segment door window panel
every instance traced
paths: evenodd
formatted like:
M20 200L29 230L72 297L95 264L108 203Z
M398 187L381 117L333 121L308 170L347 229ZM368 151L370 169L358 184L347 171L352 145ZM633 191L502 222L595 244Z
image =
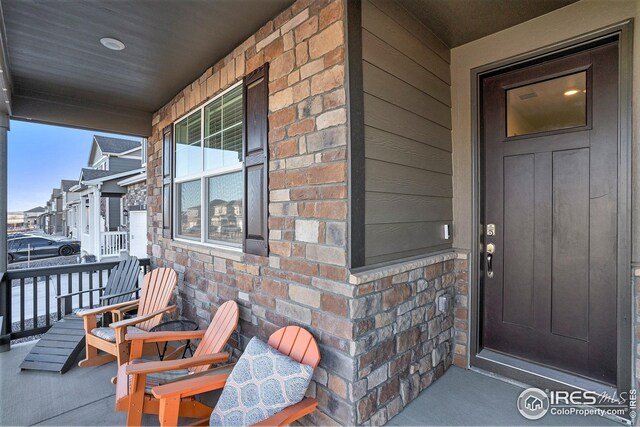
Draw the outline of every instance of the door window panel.
M507 90L506 120L507 124L507 137L512 137L543 132L587 126L587 75L586 71L577 73L540 82Z

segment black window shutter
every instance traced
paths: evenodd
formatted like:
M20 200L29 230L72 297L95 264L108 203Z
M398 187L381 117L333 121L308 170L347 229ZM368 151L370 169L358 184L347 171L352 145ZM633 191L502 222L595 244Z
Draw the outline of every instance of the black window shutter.
M244 238L243 247L245 253L268 256L268 63L244 77L243 86L244 117L243 126L243 149L244 165L243 169L245 198L244 219Z
M173 179L173 125L169 125L163 129L162 134L162 151L163 165L162 170L163 175L162 198L163 224L163 237L168 238L172 238L172 213Z

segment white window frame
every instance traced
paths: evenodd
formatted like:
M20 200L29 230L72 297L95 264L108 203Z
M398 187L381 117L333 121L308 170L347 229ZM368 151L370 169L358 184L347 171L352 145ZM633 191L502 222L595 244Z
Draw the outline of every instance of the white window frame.
M209 223L207 213L208 186L209 178L216 176L228 174L235 172L242 171L244 166L244 160L236 165L224 167L208 171L204 169L204 142L205 110L207 106L231 91L242 85L242 81L239 81L200 106L189 111L181 116L173 122L173 128L174 142L172 147L174 164L173 171L173 192L174 196L172 205L173 239L177 241L188 243L194 243L210 247L241 252L242 250L242 243L235 243L208 239ZM201 116L200 135L200 162L203 170L200 173L183 176L179 178L175 176L175 171L177 138L176 125L195 112L200 111ZM178 207L180 195L178 189L178 185L182 183L198 180L200 180L201 204L200 212L201 228L200 239L193 238L179 235ZM246 203L243 190L242 204L243 212L243 217ZM244 117L241 125L244 126ZM242 101L244 104L244 92ZM243 220L243 228L246 226Z

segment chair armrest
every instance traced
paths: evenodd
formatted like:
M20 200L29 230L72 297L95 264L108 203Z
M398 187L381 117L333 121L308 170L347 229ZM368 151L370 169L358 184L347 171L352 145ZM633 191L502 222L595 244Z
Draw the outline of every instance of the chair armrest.
M138 304L136 303L137 304L130 305L120 308L110 311L115 315L119 317L117 318L122 318L124 314L132 311L138 308Z
M223 374L221 375L216 375L204 376L191 379L186 379L179 381L152 388L152 393L156 398L160 399L192 396L203 393L223 388L229 375L230 374Z
M123 327L132 326L139 323L149 320L161 314L168 312L174 311L176 308L175 304L148 314L147 315L139 316L129 319L127 319L112 323L108 326L115 329ZM122 303L126 305L128 303Z
M148 332L138 332L126 334L126 340L136 341L140 340L146 343L171 341L195 339L201 339L205 334L207 330L199 330L195 331L170 331Z
M138 300L134 300L132 301L124 302L101 307L93 308L95 309L82 310L77 313L78 316L83 317L95 315L115 310L119 308L138 303Z
M128 364L126 368L126 372L128 375L137 374L143 374L190 368L192 367L218 363L226 361L229 357L229 353L217 353L213 354L196 356L190 358L164 361L155 361L149 362Z
M285 408L267 419L253 425L254 426L283 426L288 425L308 414L314 411L318 405L317 399L307 397L301 401L291 406Z
M191 379L204 376L221 375L229 375L237 363L233 362L225 364L218 364L214 367L206 370L190 374L188 378ZM184 377L181 377L169 380L163 384L165 384L181 381L185 379Z
M95 291L97 291L105 289L105 286L101 287L89 289L73 292L65 294L57 295L56 298L59 299L70 297L77 295Z
M137 292L141 290L141 287L139 287L134 289L127 291L115 294L104 295L100 297L101 302L102 301L107 299L114 298L131 294Z

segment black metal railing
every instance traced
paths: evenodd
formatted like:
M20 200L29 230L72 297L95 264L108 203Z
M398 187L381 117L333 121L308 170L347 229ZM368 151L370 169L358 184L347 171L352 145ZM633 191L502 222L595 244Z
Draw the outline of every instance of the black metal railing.
M110 271L119 261L60 266L12 270L0 274L0 351L8 351L10 340L41 334L47 331L53 323L78 308L91 308L100 305L100 299ZM142 274L146 274L150 269L150 260L145 258L139 260ZM61 295L91 289L96 291L82 293L66 298L55 298ZM19 316L14 315L15 310L19 311Z

